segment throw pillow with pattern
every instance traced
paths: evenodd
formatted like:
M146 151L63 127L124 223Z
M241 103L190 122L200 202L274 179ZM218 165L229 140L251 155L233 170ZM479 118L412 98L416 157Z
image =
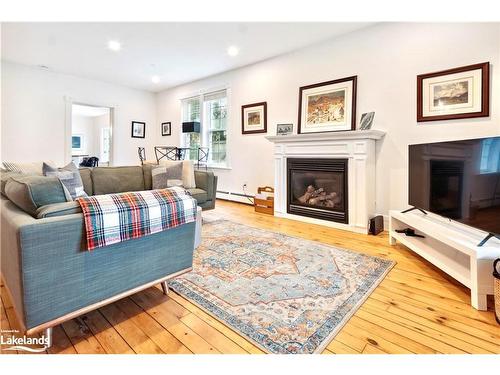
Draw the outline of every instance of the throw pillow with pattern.
M174 165L168 166L159 166L152 169L152 189L162 189L177 186L183 186L182 173L183 168L182 162Z
M72 162L67 165L61 168L55 168L45 163L43 165L43 172L44 176L54 177L58 177L71 196L72 199L74 200L79 197L83 197L88 196L84 190L83 183L78 169Z

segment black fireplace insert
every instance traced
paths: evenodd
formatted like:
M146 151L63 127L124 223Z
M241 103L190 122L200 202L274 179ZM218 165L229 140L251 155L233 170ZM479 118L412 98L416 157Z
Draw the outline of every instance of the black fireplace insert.
M348 159L296 158L289 158L287 161L287 213L298 215L348 224L348 199L347 177Z

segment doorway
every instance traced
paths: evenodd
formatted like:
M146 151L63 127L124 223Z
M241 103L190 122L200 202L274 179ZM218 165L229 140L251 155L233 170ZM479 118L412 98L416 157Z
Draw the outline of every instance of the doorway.
M103 107L91 105L73 103L71 106L71 159L76 166L112 166L112 123L113 109L108 107Z

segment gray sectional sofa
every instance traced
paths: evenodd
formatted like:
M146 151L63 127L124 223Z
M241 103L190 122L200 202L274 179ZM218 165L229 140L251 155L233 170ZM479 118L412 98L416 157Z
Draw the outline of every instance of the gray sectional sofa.
M186 224L163 232L97 249L91 252L85 251L85 229L80 209L76 202L55 203L43 206L30 213L20 208L2 194L1 203L1 272L19 321L28 334L45 330L50 337L52 327L65 321L158 283L166 287L165 280L191 270L193 251L200 239L201 225L201 208L196 222ZM92 195L151 189L151 166L83 168L80 172L87 194ZM217 177L210 172L195 171L196 189L189 189L202 209L214 208Z

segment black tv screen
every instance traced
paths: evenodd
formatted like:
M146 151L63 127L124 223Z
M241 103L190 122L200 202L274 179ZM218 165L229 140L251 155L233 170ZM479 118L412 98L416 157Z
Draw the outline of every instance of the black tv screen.
M413 206L460 222L493 234L500 234L500 137L412 145L409 146L409 204Z

